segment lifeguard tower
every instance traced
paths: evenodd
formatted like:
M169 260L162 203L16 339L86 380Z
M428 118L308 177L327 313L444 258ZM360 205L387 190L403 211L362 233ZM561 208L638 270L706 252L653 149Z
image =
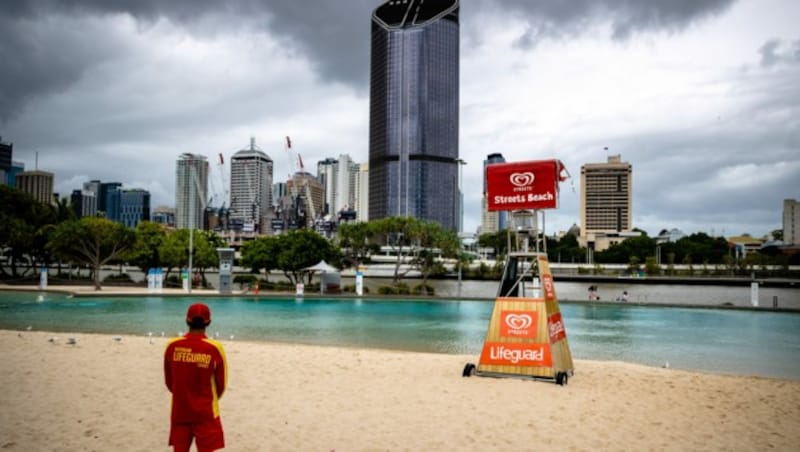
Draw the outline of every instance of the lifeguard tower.
M574 367L546 253L546 244L539 236L539 216L544 214L539 210L557 208L558 183L566 179L566 170L559 160L546 160L487 165L486 169L488 210L510 210L516 251L508 253L481 355L478 364L469 363L464 367L463 376L511 377L552 380L563 386L574 373Z

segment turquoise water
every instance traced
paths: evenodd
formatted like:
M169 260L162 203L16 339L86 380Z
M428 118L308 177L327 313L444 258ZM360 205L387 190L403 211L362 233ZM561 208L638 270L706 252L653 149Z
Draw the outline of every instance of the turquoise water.
M493 305L491 301L408 301L365 299L294 299L130 297L68 297L64 295L10 292L0 294L0 328L14 330L31 329L45 331L146 335L150 332L172 336L185 329L183 318L188 305L201 299L211 307L213 321L208 332L223 339L285 342L475 355L476 360L481 349ZM590 304L561 304L572 353L578 359L615 360L660 366L668 362L670 367L691 370L800 379L800 314L736 310Z

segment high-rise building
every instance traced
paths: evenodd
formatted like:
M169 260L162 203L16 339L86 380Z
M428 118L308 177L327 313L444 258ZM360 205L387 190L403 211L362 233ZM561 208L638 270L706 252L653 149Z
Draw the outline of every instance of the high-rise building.
M371 30L369 173L369 219L378 219L391 216L409 216L439 222L444 228L456 231L459 225L458 180L459 153L458 148L459 120L459 4L458 0L440 0L434 1L410 0L406 1L387 1L373 11Z
M317 163L317 177L324 188L324 198L323 215L328 215L335 211L336 183L337 175L336 170L338 166L338 161L335 159L330 157Z
M100 190L101 182L98 180L94 180L83 183L83 189L73 191L72 198L76 216L80 217L89 216L96 216L99 211L105 211L101 208L100 199ZM77 202L80 206L76 205Z
M149 221L151 209L150 201L151 197L149 191L141 189L124 189L120 191L119 222L130 228L134 228L142 221Z
M294 207L296 211L293 216L301 227L305 226L311 228L315 227L315 221L320 218L324 202L324 188L321 182L311 174L303 171L299 171L294 173L292 177L287 183L287 189L291 196L295 201Z
M107 183L100 183L97 200L97 210L105 213L106 218L116 221L120 221L120 192L122 184L118 182L109 182Z
M174 226L175 222L175 209L165 206L157 206L153 211L151 215L151 221L155 223L161 224L167 226Z
M488 211L488 201L486 197L487 192L486 169L488 165L499 163L505 163L505 159L501 153L491 153L487 157L483 162L483 192L481 204L482 211L480 233L495 233L508 227L507 220L509 214L505 211Z
M96 195L93 191L84 189L77 189L72 191L70 198L71 204L76 217L78 218L87 217L94 217L97 213L97 199Z
M32 171L24 171L17 174L15 184L18 189L31 195L40 202L47 204L52 204L53 200L53 193L54 177L53 173L43 171L36 170Z
M187 228L202 229L204 225L203 218L208 191L208 182L209 164L206 156L188 153L184 153L178 158L176 166L176 215L175 220L176 228L181 229Z
M246 228L253 228L261 232L266 230L270 210L273 205L272 191L273 171L273 160L259 148L255 144L255 139L251 138L249 148L243 149L234 154L231 159L230 195L231 199L230 219L243 221Z
M359 170L356 178L354 208L356 212L356 221L365 222L369 221L369 164L364 163L359 165Z
M6 173L6 184L9 186L14 187L16 183L16 175L20 173L25 171L25 166L23 162L19 161L12 161L11 167Z
M286 182L275 182L272 187L272 198L273 202L272 203L273 207L277 207L279 205L280 199L288 194L287 190L287 186Z
M800 245L800 201L793 199L785 199L783 205L783 219L782 223L783 231L783 243L791 245Z
M11 171L13 164L12 160L13 154L13 143L2 141L2 136L0 136L0 185L5 185L14 186L16 180L10 178Z
M323 214L329 214L335 217L340 212L346 210L355 210L356 186L356 180L358 176L359 168L359 164L353 162L350 156L346 154L341 154L338 159L328 158L322 161L318 162L317 177L324 187L325 193L325 206Z
M620 155L608 156L606 163L594 163L584 164L581 168L581 218L579 243L593 250L600 251L631 236L640 235L632 232L632 164L622 161Z

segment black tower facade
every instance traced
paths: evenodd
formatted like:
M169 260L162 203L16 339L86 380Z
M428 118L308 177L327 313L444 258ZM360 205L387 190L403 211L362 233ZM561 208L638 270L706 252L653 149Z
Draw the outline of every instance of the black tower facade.
M459 152L458 147L459 121L459 0L391 0L376 8L372 15L371 39L369 170L369 216L370 220L393 216L409 216L438 222L446 229L456 231L458 227L459 204L458 181Z

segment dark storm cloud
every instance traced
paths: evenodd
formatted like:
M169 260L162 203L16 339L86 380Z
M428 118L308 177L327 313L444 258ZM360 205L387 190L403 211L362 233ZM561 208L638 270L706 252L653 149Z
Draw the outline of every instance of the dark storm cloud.
M800 39L791 43L787 43L777 39L772 39L763 44L759 49L761 57L760 63L762 67L768 68L780 63L796 63L800 62Z
M493 10L502 9L513 14L515 18L526 20L528 27L526 33L518 40L518 44L525 48L533 46L542 39L557 37L566 37L579 34L596 21L608 21L611 26L611 38L619 40L626 40L636 33L655 31L664 31L669 32L682 30L696 21L722 13L732 6L736 0L652 0L648 1L632 0L573 0L567 1L493 0L489 2L479 2L468 4L467 8L479 8L482 14L491 14Z
M0 73L0 121L6 122L15 116L34 98L63 90L78 81L86 70L102 62L113 53L103 37L84 32L77 23L77 29L56 34L46 32L54 17L79 18L129 14L144 28L162 18L199 35L232 33L245 28L270 32L290 50L305 54L321 79L351 85L360 92L367 92L369 33L369 13L382 2L371 0L324 1L270 0L169 0L45 0L9 1L0 1L0 25L4 31L4 38L0 43L0 51L5 67ZM484 15L521 14L529 24L528 32L520 40L520 44L528 46L545 37L577 34L594 20L611 20L614 39L624 39L637 31L681 29L698 19L724 11L734 0L663 0L643 2L632 0L574 0L567 2L516 0L494 0L462 3L462 21L477 24Z

